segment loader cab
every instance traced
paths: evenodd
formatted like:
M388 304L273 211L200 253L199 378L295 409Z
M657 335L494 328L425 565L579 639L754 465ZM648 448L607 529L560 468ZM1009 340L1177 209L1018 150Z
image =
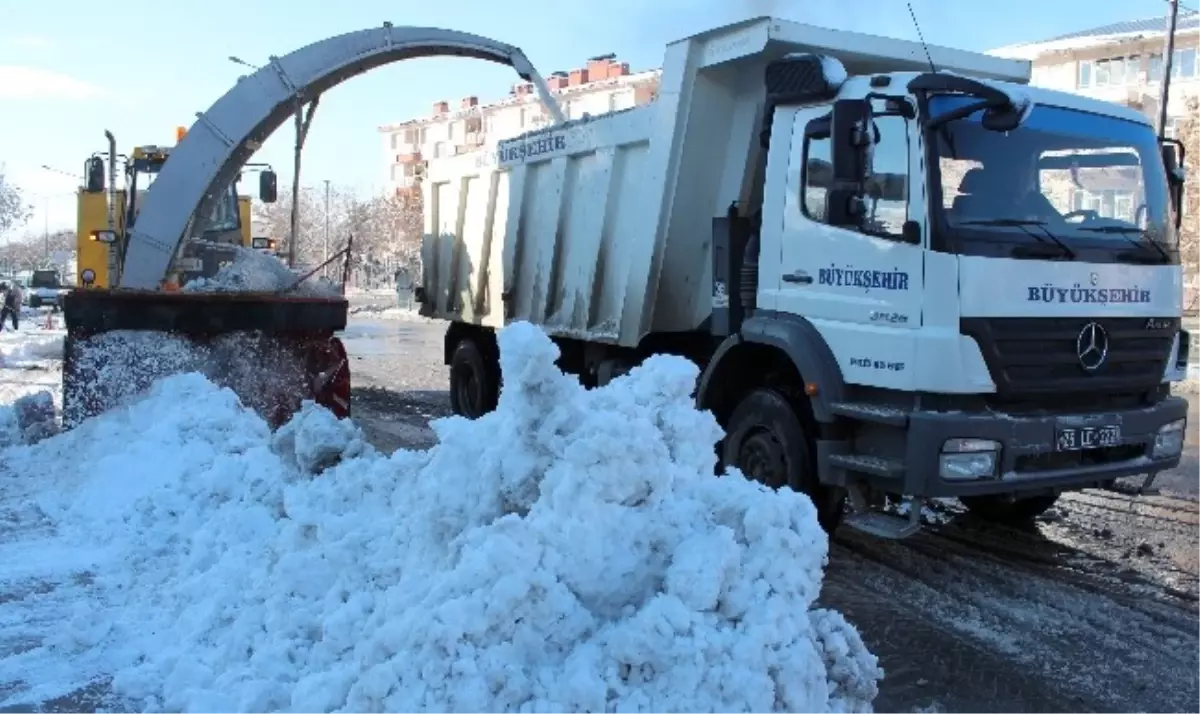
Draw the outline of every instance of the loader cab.
M236 179L224 190L207 215L197 217L193 230L193 237L210 242L242 244L242 219L238 194L238 183ZM142 146L135 148L126 168L127 196L126 214L129 228L134 227L147 193L169 156L170 147Z

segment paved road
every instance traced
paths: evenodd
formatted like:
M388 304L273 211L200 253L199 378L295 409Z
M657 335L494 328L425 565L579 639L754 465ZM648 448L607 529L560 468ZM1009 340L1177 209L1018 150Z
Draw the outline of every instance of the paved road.
M937 506L924 533L902 542L882 541L843 530L834 539L822 601L848 614L879 658L887 674L875 706L881 711L1194 711L1200 694L1200 648L1197 585L1197 442L1192 428L1184 465L1160 481L1172 492L1141 498L1103 490L1069 494L1041 521L1026 531L987 525L970 518L952 502ZM426 421L449 413L445 367L441 364L443 324L418 320L353 320L346 337L353 364L355 418L380 449L423 448L434 442ZM1193 401L1192 424L1199 423Z

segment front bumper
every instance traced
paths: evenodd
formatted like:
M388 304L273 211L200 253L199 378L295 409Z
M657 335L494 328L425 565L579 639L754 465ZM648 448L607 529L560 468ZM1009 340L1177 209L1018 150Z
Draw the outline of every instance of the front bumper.
M1152 406L1100 414L1027 416L993 413L915 412L910 415L907 438L908 456L904 477L904 493L928 497L948 497L1008 493L1025 493L1086 488L1120 477L1155 473L1178 466L1181 454L1153 459L1152 450L1158 430L1165 425L1187 417L1188 405L1183 398L1171 396ZM946 480L939 470L942 445L953 439L977 439L997 442L1000 446L996 476L972 480ZM1057 429L1066 426L1102 426L1119 425L1121 429L1120 445L1082 451L1056 452Z

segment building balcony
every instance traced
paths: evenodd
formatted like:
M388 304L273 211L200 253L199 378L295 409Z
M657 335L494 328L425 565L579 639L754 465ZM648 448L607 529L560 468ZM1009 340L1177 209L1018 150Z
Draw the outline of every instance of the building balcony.
M409 151L404 153L398 153L395 158L395 163L400 164L412 164L422 162L422 155L420 151Z

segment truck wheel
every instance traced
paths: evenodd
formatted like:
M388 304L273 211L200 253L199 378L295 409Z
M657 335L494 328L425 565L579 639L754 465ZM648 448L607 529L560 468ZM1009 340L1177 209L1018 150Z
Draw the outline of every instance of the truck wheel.
M801 419L784 396L773 389L757 389L745 396L731 415L722 448L722 460L726 466L737 466L747 478L775 489L787 486L808 496L816 507L819 524L829 533L836 529L844 512L844 494L839 490L819 484L810 438Z
M1027 523L1042 514L1055 504L1060 494L1044 495L1022 498L1015 498L1010 494L959 497L960 502L974 515L984 520L996 523L1013 525Z
M474 339L467 337L459 341L451 358L450 371L450 396L452 409L455 414L471 419L475 419L494 410L498 402L499 386L499 369L495 360L487 358Z

